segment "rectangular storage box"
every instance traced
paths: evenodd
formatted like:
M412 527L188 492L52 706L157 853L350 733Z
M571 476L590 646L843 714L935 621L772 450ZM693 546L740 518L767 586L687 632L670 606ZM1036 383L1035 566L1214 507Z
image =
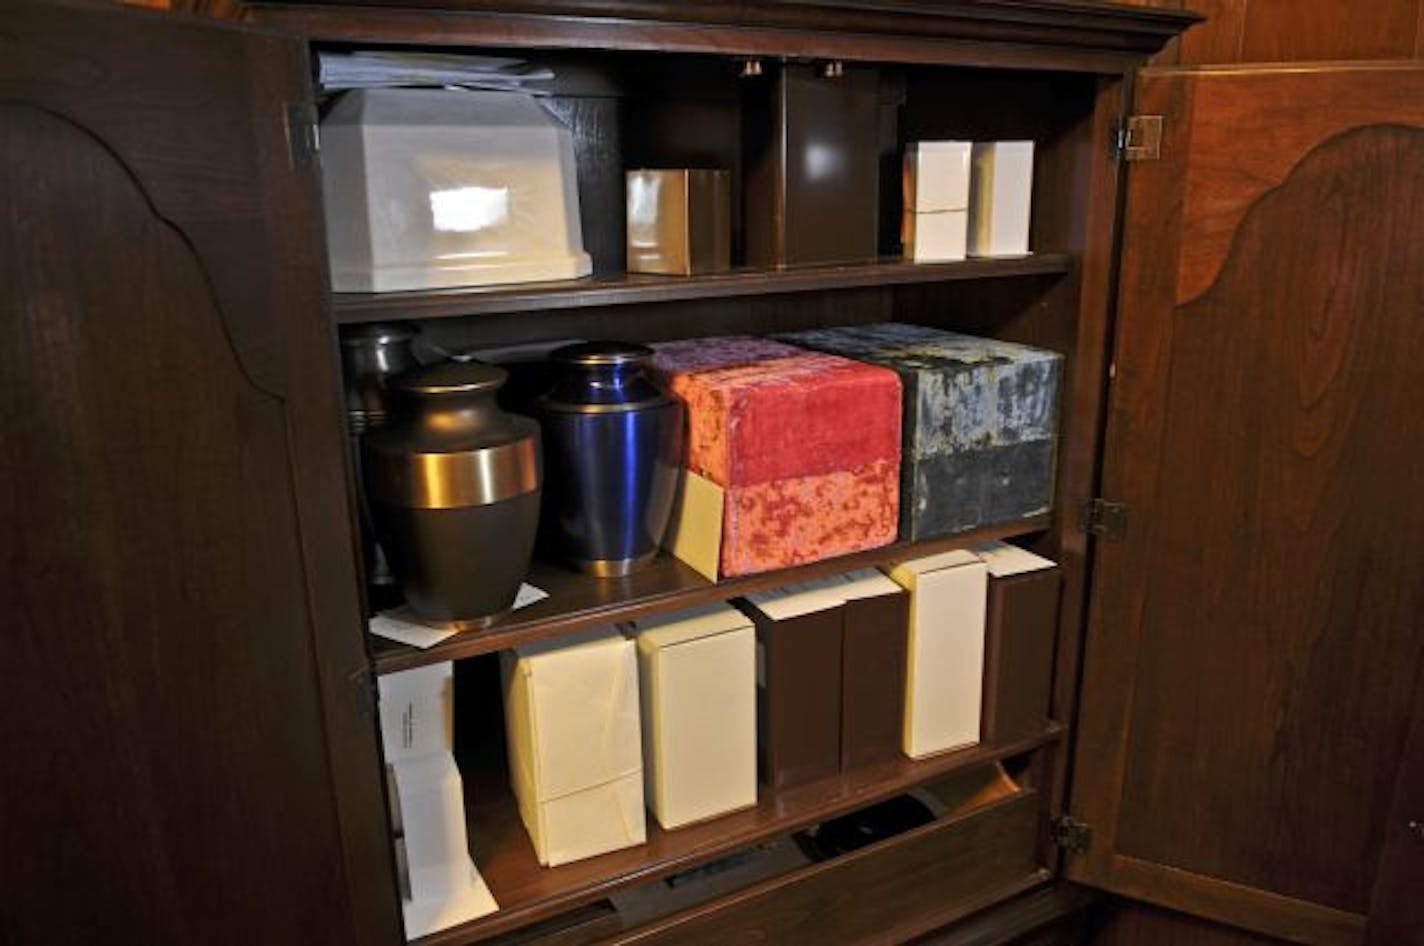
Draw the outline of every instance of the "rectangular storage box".
M687 276L728 271L731 257L731 178L726 170L679 169L675 170L635 170L626 172L627 269L631 272Z
M910 593L910 613L903 749L913 759L975 744L980 740L981 723L987 569L983 562L968 551L954 551L902 563L891 570L889 576Z
M646 801L662 827L672 829L756 804L756 708L755 643L752 623L742 612L726 604L718 604L637 621L636 630L640 683Z
M899 514L901 388L894 371L763 340L733 337L655 345L652 374L685 402L687 412L686 475L672 526L670 549L709 579L760 572L877 547L894 540Z
M901 538L917 540L1048 513L1053 501L1063 358L1057 353L1022 345L947 332L905 323L875 324L799 332L777 337L795 344L859 359L896 370L905 388L905 419L901 490Z
M838 78L825 78L810 64L789 63L773 69L771 76L746 82L743 113L746 260L749 266L768 267L867 261L877 258L879 190L879 80L876 70L851 65Z
M871 569L836 577L834 589L843 602L843 643L841 765L843 770L900 758L903 731L909 610L909 598L904 589L881 572Z
M968 254L976 257L1018 256L1029 254L1034 151L1033 141L976 142L973 149Z
M985 563L988 573L984 698L982 740L990 745L1002 745L1042 735L1047 724L1052 678L1052 667L1062 579L1056 563L1008 543L996 542L974 547L973 553Z
M842 597L824 587L793 586L749 597L741 603L756 627L756 659L758 758L761 781L775 789L787 788L836 774L840 767L842 644Z
M643 788L638 677L634 643L617 630L608 627L554 642L538 642L502 653L507 748L512 785L522 819L541 865L554 866L644 842L646 835Z

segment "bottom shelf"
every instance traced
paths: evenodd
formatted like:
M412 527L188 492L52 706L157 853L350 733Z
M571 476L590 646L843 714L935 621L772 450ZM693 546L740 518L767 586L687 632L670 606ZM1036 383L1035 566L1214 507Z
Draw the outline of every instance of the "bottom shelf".
M1029 752L1061 738L1062 727L1051 723L1040 736L1001 746L975 746L916 761L906 758L864 768L788 790L773 792L763 789L757 806L716 819L667 832L649 817L646 844L554 868L540 867L523 826L514 800L504 785L470 781L469 837L475 861L500 906L499 912L419 940L422 946L474 942L592 902L622 888L651 881L754 844L884 800L931 779Z

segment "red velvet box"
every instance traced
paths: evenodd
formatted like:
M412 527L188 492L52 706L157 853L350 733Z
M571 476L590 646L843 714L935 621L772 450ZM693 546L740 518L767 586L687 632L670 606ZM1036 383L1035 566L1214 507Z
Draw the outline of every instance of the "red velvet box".
M813 561L887 544L896 537L899 508L901 385L895 371L759 339L732 337L655 345L654 373L686 403L688 422L687 466L690 473L706 482L685 487L673 550L710 577L741 575ZM679 541L691 538L702 555L679 552ZM707 499L720 504L720 517L706 508L687 509ZM706 551L715 548L715 567Z

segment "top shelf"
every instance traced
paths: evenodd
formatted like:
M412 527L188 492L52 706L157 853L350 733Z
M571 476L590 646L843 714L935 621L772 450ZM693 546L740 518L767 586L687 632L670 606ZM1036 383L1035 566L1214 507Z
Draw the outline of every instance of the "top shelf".
M1063 253L1035 253L1028 256L917 264L897 259L869 263L798 267L772 271L747 269L693 277L623 274L543 283L405 292L332 294L335 319L339 324L484 315L644 303L809 292L840 289L1034 275L1062 275L1070 270L1071 257Z

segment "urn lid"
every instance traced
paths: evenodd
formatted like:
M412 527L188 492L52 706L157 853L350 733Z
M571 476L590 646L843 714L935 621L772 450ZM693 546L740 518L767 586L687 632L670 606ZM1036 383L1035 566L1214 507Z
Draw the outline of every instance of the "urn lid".
M448 361L404 373L393 380L393 386L403 393L425 397L455 394L493 393L506 382L508 375L505 370L496 366L472 361Z
M653 350L641 344L615 341L595 341L572 344L556 349L550 355L550 360L556 363L586 367L606 367L645 364L654 355Z
M348 347L362 347L411 341L418 334L418 330L413 324L404 322L375 322L342 327L340 334L341 345Z

